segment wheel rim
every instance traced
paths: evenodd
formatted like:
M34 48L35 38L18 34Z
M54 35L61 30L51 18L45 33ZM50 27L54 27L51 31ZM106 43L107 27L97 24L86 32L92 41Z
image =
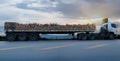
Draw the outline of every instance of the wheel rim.
M82 37L81 36L80 34L78 37L78 38L80 41Z
M93 36L91 36L90 40L94 40L96 38Z
M83 39L81 40L87 40L87 37L85 36L81 38Z
M26 34L24 33L22 33L18 35L18 40L23 41L27 40L26 39Z
M29 40L32 40L33 41L37 40L37 34L35 33L30 33L29 36Z
M110 40L113 40L114 38L113 34L112 36L111 34L109 37Z
M12 33L6 35L6 39L9 41L15 41L16 37L16 34Z

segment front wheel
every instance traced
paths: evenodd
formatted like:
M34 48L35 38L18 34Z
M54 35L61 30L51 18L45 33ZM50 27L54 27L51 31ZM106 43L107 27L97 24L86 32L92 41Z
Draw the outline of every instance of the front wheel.
M114 34L109 34L109 37L107 37L111 40L113 40L115 38Z

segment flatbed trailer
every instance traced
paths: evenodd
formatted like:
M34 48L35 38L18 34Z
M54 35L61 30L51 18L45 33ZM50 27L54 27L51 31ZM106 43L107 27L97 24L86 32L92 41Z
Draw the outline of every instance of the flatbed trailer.
M40 24L20 24L12 22L7 22L6 21L5 26L6 40L11 41L18 40L22 41L27 40L40 40L41 38L42 37L38 34L71 34L73 37L76 36L75 33L77 33L77 37L76 39L80 39L80 36L78 35L82 35L80 34L85 35L86 35L90 33L93 33L94 32L96 27L94 27L96 26L92 24L82 25L78 24L80 25L57 25L49 24L51 25L47 24L48 25ZM82 36L81 38L83 38Z

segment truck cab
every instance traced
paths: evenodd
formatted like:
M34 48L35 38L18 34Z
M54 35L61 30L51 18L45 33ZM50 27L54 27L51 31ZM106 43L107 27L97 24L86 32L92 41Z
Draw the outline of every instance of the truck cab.
M114 39L116 37L117 31L117 24L116 24L111 20L107 18L106 18L104 19L103 20L103 25L102 23L100 34L102 34L102 36L108 39Z

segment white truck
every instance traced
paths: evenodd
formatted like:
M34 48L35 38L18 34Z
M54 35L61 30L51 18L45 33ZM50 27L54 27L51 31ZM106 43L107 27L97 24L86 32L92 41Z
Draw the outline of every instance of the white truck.
M119 34L119 29L118 25L120 25L115 22L107 18L105 18L104 20L103 18L103 23L100 30L99 35L96 36L100 36L104 38L105 39L115 39Z
M119 24L117 24L111 20L107 19L109 18L104 18L106 19L103 19L103 23L100 29L100 31L96 33L95 30L96 32L96 26L95 24L79 25L81 24L75 25L64 25L50 24L52 25L44 24L45 25L37 24L22 24L10 22L6 22L4 27L6 35L6 40L11 41L20 40L18 41L33 40L40 40L41 38L39 34L70 34L75 38L73 39L82 40L92 40L100 38L101 39L116 39L116 38L120 33L119 34L120 30L120 29L118 25Z

